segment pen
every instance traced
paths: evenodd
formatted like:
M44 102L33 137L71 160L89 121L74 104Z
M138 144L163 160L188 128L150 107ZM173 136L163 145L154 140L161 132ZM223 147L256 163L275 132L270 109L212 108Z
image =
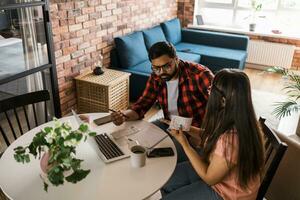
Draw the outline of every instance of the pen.
M121 112L119 113L123 114L121 115L128 119L129 117L123 113ZM112 112L118 112L112 109L107 109Z

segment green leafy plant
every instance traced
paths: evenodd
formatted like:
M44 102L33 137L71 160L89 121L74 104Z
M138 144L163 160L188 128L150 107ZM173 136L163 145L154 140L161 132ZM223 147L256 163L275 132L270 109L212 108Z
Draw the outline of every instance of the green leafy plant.
M77 159L75 156L76 152L76 148L82 140L86 141L88 136L94 136L97 134L95 132L91 132L87 124L81 124L77 130L72 130L71 126L67 122L63 123L56 119L54 119L55 122L53 127L46 127L36 134L33 139L31 143L27 146L19 146L14 149L15 152L14 157L17 162L26 163L30 162L30 154L34 156L34 158L41 158L42 153L49 153L48 165L47 172L47 178L52 185L57 186L62 185L66 179L67 182L75 183L85 178L90 172L90 170L85 170L81 169L81 162L84 160ZM43 178L44 186L44 190L48 192L48 183ZM71 174L65 176L65 172L70 172Z
M279 119L283 117L291 115L292 112L298 112L300 109L299 98L300 100L300 75L296 74L293 72L291 72L287 69L280 67L271 67L273 68L268 68L267 71L270 72L281 74L286 81L286 85L283 89L288 97L286 101L282 102L278 102L274 104L275 108L273 112Z
M257 0L251 0L251 7L253 10L257 12L261 10L262 8L262 3Z

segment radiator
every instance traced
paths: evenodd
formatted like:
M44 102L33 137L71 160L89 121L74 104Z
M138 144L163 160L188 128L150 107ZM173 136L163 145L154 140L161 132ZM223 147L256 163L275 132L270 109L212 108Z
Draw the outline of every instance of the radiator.
M254 40L250 40L249 43L248 48L248 52L247 63L269 66L277 66L286 68L290 68L292 63L295 47L296 46L292 45L277 43L267 42Z

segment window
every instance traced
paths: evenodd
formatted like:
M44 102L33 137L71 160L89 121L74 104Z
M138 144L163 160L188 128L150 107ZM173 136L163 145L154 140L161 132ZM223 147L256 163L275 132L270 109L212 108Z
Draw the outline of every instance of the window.
M217 0L195 0L195 15L202 15L204 23L208 25L223 26L227 27L236 28L248 29L250 23L254 20L257 25L257 30L269 31L273 29L278 29L285 33L291 33L300 35L300 23L298 19L300 18L300 0L256 0L257 3L262 3L262 9L254 14L251 5L251 0L223 0L225 1Z
M52 40L49 15L48 0L0 0L0 99L4 99L8 97L40 90L47 89L52 95L49 107L54 108L55 116L60 117L61 115L59 100L56 68L54 64L54 58L51 40ZM49 116L53 116L53 112L49 112Z

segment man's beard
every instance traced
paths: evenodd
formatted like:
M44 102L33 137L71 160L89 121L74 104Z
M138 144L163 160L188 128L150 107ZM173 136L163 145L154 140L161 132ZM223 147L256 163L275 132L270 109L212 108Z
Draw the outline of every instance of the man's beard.
M178 69L177 65L173 73L172 74L168 74L164 73L160 75L160 78L165 81L170 81L177 73Z

